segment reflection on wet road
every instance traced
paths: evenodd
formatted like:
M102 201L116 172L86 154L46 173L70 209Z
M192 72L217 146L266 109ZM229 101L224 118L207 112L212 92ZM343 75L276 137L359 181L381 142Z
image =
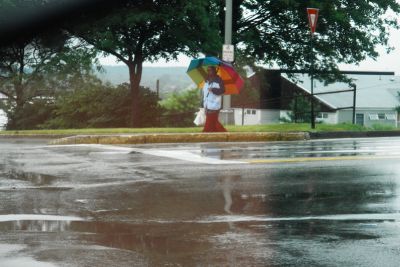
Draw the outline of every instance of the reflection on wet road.
M0 139L0 266L272 266L397 266L400 259L399 243L400 239L400 166L397 161L400 154L400 138L373 138L308 141L303 142L190 144L125 146L46 146L46 140Z

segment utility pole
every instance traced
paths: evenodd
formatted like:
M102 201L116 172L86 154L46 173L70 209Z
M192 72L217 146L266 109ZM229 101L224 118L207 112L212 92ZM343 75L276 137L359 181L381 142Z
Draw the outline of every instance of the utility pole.
M159 99L159 92L160 86L159 88L160 84L160 80L158 79L157 78L156 85L156 89L157 99Z
M314 64L313 43L313 39L318 17L318 12L319 10L315 8L307 8L307 10L309 22L311 32L310 39L310 56L311 54L310 61L310 68L311 88L311 128L315 130L315 124L314 103L314 73Z
M229 47L227 48L231 48L232 42L232 11L233 7L232 0L226 0L225 13L225 30L224 47L227 46ZM231 108L231 96L229 95L224 95L223 98L223 109L227 109ZM225 60L224 57L223 60Z
M354 84L352 85L353 89L353 115L352 113L353 117L353 121L352 119L353 124L356 124L356 91L357 87L356 84Z
M315 129L314 102L314 66L313 45L313 35L311 35L310 45L311 49L311 59L310 61L311 65L310 69L311 87L311 128L314 129Z

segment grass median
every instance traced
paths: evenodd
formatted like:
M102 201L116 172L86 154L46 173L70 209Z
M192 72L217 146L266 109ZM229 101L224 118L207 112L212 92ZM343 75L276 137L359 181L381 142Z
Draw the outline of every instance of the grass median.
M53 129L31 130L10 130L0 131L0 135L91 135L114 134L157 133L198 133L202 131L202 127L187 127L183 128L99 128L77 129ZM373 128L367 128L362 126L349 124L338 124L334 125L324 124L317 124L315 129L311 129L310 124L302 123L295 124L293 123L286 123L282 124L255 125L247 126L225 126L229 132L324 132L347 131L357 131L362 132L362 131L385 130L396 130L395 128L389 127L385 127L381 128L377 127Z

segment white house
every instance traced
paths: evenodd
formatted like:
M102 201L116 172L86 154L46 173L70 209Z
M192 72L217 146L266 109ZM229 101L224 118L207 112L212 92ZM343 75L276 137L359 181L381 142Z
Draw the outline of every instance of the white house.
M397 96L400 91L400 76L376 75L346 75L351 78L356 86L356 95L355 122L360 125L370 127L375 124L386 125L396 127L400 126L398 122L399 118L398 113L395 109L400 105L400 98ZM341 92L341 93L318 95L315 96L316 99L332 108L335 112L322 112L317 116L316 120L331 124L344 123L344 122L351 123L353 119L353 109L340 109L340 108L353 106L353 102L354 92ZM325 85L321 82L314 80L314 93L319 93L351 89L347 83L341 83L341 82ZM303 82L302 84L296 83L303 90L310 93L311 83L307 76L303 75L299 77Z
M7 119L6 115L4 111L0 109L0 130L4 129L6 122L7 124ZM0 94L0 101L3 101L1 100L5 98L5 96L4 95Z
M375 125L373 124L388 125L394 127L400 127L400 117L395 108L400 106L400 100L398 94L400 91L400 76L376 75L346 75L353 79L356 86L356 100L355 119L356 123L368 127ZM266 94L265 100L267 103L263 108L233 108L235 125L250 125L274 123L279 123L281 117L287 117L288 109L288 104L291 100L289 96L293 96L294 92L309 95L311 91L311 81L307 75L297 75L291 78L284 74L280 74L280 81L273 83L275 87L280 86L279 90L271 88L266 89L275 92L275 96L271 97L270 94ZM345 123L352 123L353 117L353 112L352 108L342 109L341 108L353 106L353 92L340 92L342 93L331 94L315 95L314 97L322 111L317 114L316 121L330 124ZM327 85L314 79L314 93L319 93L351 89L347 83L339 82ZM268 98L281 98L279 105L275 104L273 108L269 109L268 106ZM276 97L277 91L279 91L279 97Z
M6 115L3 110L0 110L0 130L3 130L5 126L6 122L7 124L7 119Z

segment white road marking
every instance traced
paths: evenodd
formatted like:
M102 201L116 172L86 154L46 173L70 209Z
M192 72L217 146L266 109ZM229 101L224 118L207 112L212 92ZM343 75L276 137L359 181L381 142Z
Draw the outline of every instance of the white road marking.
M204 157L200 155L193 153L189 151L179 150L180 151L174 150L168 150L148 149L135 149L136 152L140 152L141 153L155 156L171 158L181 160L199 163L212 164L243 164L248 162L226 160L221 159L206 157Z
M6 215L0 215L0 222L19 221L37 221L35 220L42 221L84 221L85 219L79 217L71 216L48 215L38 214L8 214Z
M50 148L57 147L86 147L99 148L105 150L112 150L114 153L119 152L122 154L128 154L134 152L161 157L163 157L181 160L192 162L208 164L244 164L248 162L238 161L226 160L214 158L206 157L193 153L188 150L175 150L149 149L135 148L119 146L110 145L92 144L77 144L75 145L61 145L55 146L51 145Z

